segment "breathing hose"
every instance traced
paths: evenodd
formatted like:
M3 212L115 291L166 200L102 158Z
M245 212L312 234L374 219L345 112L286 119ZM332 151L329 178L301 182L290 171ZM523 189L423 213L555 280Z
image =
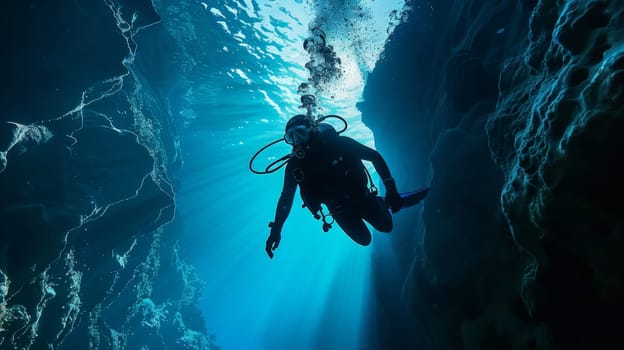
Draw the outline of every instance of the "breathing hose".
M258 171L253 168L253 163L257 156L264 151L264 150L277 143L284 141L284 138L279 138L266 145L260 149L254 154L249 163L249 167L250 171L256 174L269 174L274 172L278 170L286 164L288 159L290 158L290 154L286 155L275 161L271 163L266 167L264 171ZM275 168L273 169L270 168L280 161L285 161Z

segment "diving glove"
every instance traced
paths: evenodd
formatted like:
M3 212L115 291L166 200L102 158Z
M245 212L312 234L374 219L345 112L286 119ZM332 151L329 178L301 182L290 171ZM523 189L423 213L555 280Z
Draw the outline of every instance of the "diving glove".
M397 190L394 180L391 178L383 181L386 188L386 192L385 201L393 213L397 212L401 209L402 205L402 199L400 195Z
M281 226L276 225L273 221L268 225L271 229L270 234L266 242L265 250L271 260L274 257L273 250L277 249L279 245L281 238Z

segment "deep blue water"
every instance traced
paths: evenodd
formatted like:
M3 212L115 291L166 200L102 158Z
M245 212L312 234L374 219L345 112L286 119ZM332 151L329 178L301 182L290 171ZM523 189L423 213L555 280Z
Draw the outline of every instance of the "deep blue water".
M328 43L336 47L346 74L317 96L325 114L335 113L344 116L351 123L347 134L366 144L374 145L373 134L360 122L360 114L355 105L360 100L366 77L378 59L388 34L398 22L390 13L404 10L401 2L361 2L363 18L354 14L355 2L250 1L192 2L175 18L167 18L167 1L158 4L167 30L180 37L189 50L179 59L186 62L195 60L192 74L179 75L187 87L180 96L179 114L186 118L185 126L179 133L184 166L179 172L180 186L176 195L177 211L172 227L181 232L182 250L206 284L202 299L202 309L209 331L214 333L223 349L361 349L367 341L369 310L372 304L370 275L371 249L355 245L338 227L325 234L306 209L301 209L298 195L283 232L283 238L274 260L269 260L264 251L264 243L269 233L267 225L273 218L283 178L283 170L271 175L253 175L248 169L249 160L256 150L282 135L285 123L293 114L302 113L296 87L308 79L309 73L303 66L310 59L302 46L311 26L318 25L326 32ZM258 158L256 168L262 168L275 157L290 152L286 144L275 146ZM191 18L192 26L180 27L177 21L182 14ZM375 234L374 240L383 240L382 234Z

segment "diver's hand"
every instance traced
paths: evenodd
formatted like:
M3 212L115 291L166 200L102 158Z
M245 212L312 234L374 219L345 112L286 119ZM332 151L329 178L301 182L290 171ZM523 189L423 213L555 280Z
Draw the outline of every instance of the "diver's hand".
M402 203L402 199L396 188L394 180L390 180L383 182L386 188L386 192L385 201L391 209L392 213L396 213L401 209Z
M281 238L281 230L277 228L272 225L270 234L266 242L266 245L265 250L269 257L270 258L272 259L274 255L272 251L278 248Z

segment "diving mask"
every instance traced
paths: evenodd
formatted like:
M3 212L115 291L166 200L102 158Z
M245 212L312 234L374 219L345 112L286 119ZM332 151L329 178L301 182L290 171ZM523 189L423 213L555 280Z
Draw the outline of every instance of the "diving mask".
M308 125L298 125L292 127L287 130L284 138L287 143L293 145L299 145L308 142L310 137L311 129Z

